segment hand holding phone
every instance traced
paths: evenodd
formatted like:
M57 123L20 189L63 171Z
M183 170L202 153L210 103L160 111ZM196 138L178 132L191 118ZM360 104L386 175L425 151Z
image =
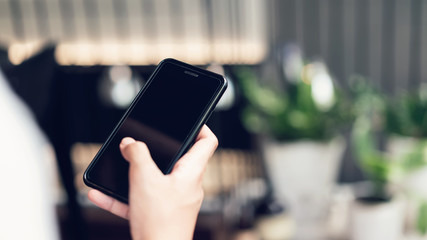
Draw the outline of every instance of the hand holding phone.
M123 202L127 203L129 194L129 165L123 158L119 148L120 143L124 137L131 137L146 144L157 167L164 175L171 172L177 160L187 152L194 142L201 128L208 119L227 86L226 80L220 75L171 59L166 59L160 63L150 78L141 90L131 105L90 164L84 175L84 180L87 185L94 188Z
M202 177L209 159L214 152L218 143L215 136L205 125L200 132L194 145L177 163L169 175L164 175L158 168L151 157L148 149L145 144L130 138L123 139L120 145L120 149L124 157L130 164L130 174L129 178L130 184L129 206L96 190L90 190L89 195L90 200L100 207L124 218L130 218L131 231L133 239L192 239L197 216L201 205L203 196L202 183Z

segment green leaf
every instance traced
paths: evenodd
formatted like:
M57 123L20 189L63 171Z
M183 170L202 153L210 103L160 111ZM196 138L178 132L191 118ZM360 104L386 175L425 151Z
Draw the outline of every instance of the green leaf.
M425 149L427 145L426 141L420 141L414 148L411 152L407 153L403 158L404 160L402 164L402 170L406 172L406 173L410 173L411 172L427 165L424 155L424 149Z
M242 120L245 126L249 131L261 134L267 134L280 141L303 139L308 139L323 140L333 137L348 121L344 116L343 112L351 111L352 108L348 101L339 101L338 97L344 98L345 95L341 95L337 94L337 100L334 105L327 111L318 109L313 99L311 88L311 84L301 81L293 82L278 86L258 78L256 73L253 68L247 67L235 67L233 69L245 102L246 107L242 115ZM347 104L347 107L339 107L343 103Z
M419 207L417 221L417 230L423 235L425 235L427 232L427 202L425 199L420 205Z

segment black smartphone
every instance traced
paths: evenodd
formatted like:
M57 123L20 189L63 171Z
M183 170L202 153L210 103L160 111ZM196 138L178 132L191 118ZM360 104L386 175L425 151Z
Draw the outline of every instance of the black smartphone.
M129 191L128 174L129 163L122 157L119 147L121 140L125 137L130 137L146 143L153 159L161 171L165 174L170 173L175 163L193 144L201 128L206 122L227 87L227 82L223 76L208 71L173 59L164 59L157 67L149 79L140 91L86 170L83 178L86 185L99 190L127 204Z

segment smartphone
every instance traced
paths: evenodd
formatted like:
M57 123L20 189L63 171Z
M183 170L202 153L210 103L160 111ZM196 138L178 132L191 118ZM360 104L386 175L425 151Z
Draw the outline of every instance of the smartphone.
M170 173L175 163L193 144L201 128L206 122L227 87L227 80L222 76L194 66L172 59L165 59L158 65L149 79L137 95L121 119L98 152L86 170L83 177L85 184L115 198L120 201L127 203L129 190L128 175L129 164L122 156L119 147L121 140L125 137L131 137L139 141L143 141L148 147L153 159L161 171L165 174Z

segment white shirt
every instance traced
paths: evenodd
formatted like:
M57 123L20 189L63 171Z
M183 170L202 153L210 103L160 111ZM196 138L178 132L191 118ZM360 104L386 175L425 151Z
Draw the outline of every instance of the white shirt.
M33 116L25 105L13 92L0 71L0 239L29 239L42 240L59 239L58 228L54 208L53 180L54 160L53 151L49 151L49 146L48 142L36 124Z

